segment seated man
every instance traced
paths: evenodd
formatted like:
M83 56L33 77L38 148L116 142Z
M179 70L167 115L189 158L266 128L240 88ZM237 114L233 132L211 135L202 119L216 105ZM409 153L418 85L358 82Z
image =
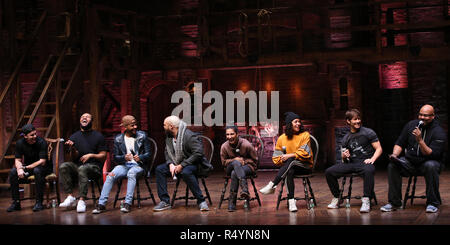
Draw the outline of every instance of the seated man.
M382 153L382 148L375 132L371 128L362 127L360 112L356 109L352 109L347 111L345 116L347 124L350 126L350 132L345 135L342 140L342 149L341 154L343 161L342 163L333 165L326 170L325 174L329 188L334 197L328 207L333 209L338 208L338 203L340 191L339 190L338 178L339 178L346 174L355 173L363 175L364 188L360 212L365 213L370 212L370 199L372 196L374 189L374 182L375 166L373 165Z
M124 133L116 136L114 142L113 159L118 165L108 175L102 189L97 208L93 210L93 214L98 214L106 210L106 205L109 194L115 181L127 177L127 190L124 205L119 211L126 213L130 212L130 208L133 200L135 185L136 187L137 176L143 173L145 167L144 164L149 160L151 155L150 144L147 134L143 131L137 130L137 123L135 118L131 115L127 115L122 118L121 126L125 128Z
M15 167L12 168L9 175L10 185L13 202L6 212L13 212L11 211L21 210L19 191L19 183L22 182L31 175L35 175L36 195L36 202L33 208L33 211L39 211L44 209L43 204L42 206L45 184L45 177L52 172L52 165L48 163L47 148L47 144L45 140L37 135L34 126L31 124L27 124L22 127L23 138L19 139L16 144L15 159ZM24 161L22 163L22 156Z
M225 168L227 175L231 176L230 194L228 208L230 212L236 211L236 204L238 185L239 184L241 188L241 192L240 197L247 199L249 198L249 193L246 177L254 174L257 168L257 154L255 149L249 141L238 136L238 130L236 126L228 126L226 129L226 135L227 141L222 144L220 152L221 160L222 164Z
M65 144L72 148L71 155L73 162L65 162L60 165L59 170L59 176L64 192L68 194L67 198L58 206L66 208L73 207L76 203L76 199L73 194L73 189L78 180L79 193L80 197L77 206L77 212L86 212L86 205L84 200L87 198L89 179L96 179L101 180L103 165L106 158L107 150L104 137L101 133L95 130L92 130L92 125L93 119L92 115L88 113L84 113L80 118L80 130L71 135Z
M182 177L193 194L201 211L210 211L198 183L196 175L199 171L203 171L205 169L211 169L212 167L204 157L203 149L203 145L201 141L194 132L188 129L186 123L181 120L176 116L169 116L164 121L164 129L166 133L166 147L165 154L166 162L157 166L155 172L157 185L158 195L160 199L160 203L153 208L154 211L162 211L171 208L170 203L170 198L167 191L167 182L166 177L173 176Z
M414 173L419 174L424 176L426 184L426 192L427 202L426 212L433 213L437 212L441 201L439 190L439 174L443 166L443 155L446 143L446 133L436 120L434 120L435 115L433 106L429 105L425 105L420 108L418 119L408 122L404 127L394 146L392 155L390 155L391 161L388 166L388 180L389 184L388 197L388 204L381 207L381 211L388 212L392 211L401 207L402 203L401 197L402 176L409 176ZM402 153L405 148L405 157L398 158Z

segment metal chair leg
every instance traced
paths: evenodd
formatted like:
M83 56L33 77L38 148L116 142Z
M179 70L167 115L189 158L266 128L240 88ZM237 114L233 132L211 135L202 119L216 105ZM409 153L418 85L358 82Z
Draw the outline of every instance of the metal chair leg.
M225 178L224 186L222 190L221 196L219 202L218 209L220 209L223 201L224 201L224 197L226 192L226 190L229 180L228 178Z
M314 203L314 206L317 206L316 200L314 195L313 190L311 186L311 184L309 178L306 178L309 189L309 191L311 195L311 197Z
M140 190L139 179L137 179L136 182L136 188L137 196L138 208L141 208L141 201Z
M210 205L212 205L212 201L210 195L210 194L206 185L205 180L204 178L201 178L203 185L205 189L206 196L209 201Z
M96 199L95 190L94 181L91 181L92 196L93 204L95 207L96 203Z
M406 208L406 204L408 199L409 199L410 196L409 195L410 187L413 176L409 176L408 181L407 187L404 198L403 203L403 208Z
M258 202L259 206L263 206L261 204L261 202L257 189L255 185L254 179L252 178L250 178L252 185L253 186L255 195Z
M144 180L146 185L151 198L154 204L155 206L156 204L156 202L153 194L149 183L146 177L144 177Z
M351 196L352 188L353 176L350 176L349 182L348 193L347 200L348 198L350 204L351 201Z
M303 186L304 186L305 198L306 206L309 211L310 208L310 202L309 204L310 200L308 194L307 183L306 178L302 178Z
M277 206L276 208L278 211L280 203L281 202L283 189L285 182L284 178L281 183L282 183L281 186L278 197L277 202Z
M174 207L174 203L176 196L179 184L180 184L180 178L177 178L177 180L175 188L172 199L171 203L171 207Z
M186 187L185 200L185 206L188 206L189 194L189 189L186 183Z
M116 188L118 188L116 193L114 202L113 206L115 209L116 205L117 201L118 201L119 195L121 188L123 179L119 179L117 185L118 187Z
M414 180L412 189L411 198L411 205L413 205L413 201L415 196L416 184L417 180L417 176L414 176Z

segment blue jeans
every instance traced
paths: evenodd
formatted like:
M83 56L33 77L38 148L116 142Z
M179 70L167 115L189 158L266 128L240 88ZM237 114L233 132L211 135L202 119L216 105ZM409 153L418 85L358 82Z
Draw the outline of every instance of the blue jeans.
M127 185L127 193L125 199L125 203L131 205L132 203L136 182L136 178L138 175L143 173L143 169L139 165L135 163L127 163L124 165L118 165L112 170L113 176L108 175L102 189L101 195L99 199L99 205L105 206L108 199L109 194L115 181L119 180L119 179L127 177L128 180Z
M196 175L197 169L197 165L188 165L182 169L181 173L177 175L178 179L181 176L197 200L197 204L199 204L205 200L200 189ZM167 177L172 176L169 169L169 165L164 163L157 166L155 171L157 186L158 195L161 201L170 204L170 199L169 195L167 191Z

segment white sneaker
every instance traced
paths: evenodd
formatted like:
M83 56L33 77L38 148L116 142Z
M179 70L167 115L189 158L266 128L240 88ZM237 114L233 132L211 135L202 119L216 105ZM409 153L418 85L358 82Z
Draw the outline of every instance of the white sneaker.
M370 212L370 199L367 197L363 197L362 200L362 204L360 210L361 213L366 213Z
M275 191L276 187L272 181L270 181L266 186L261 189L260 190L261 193L265 195L268 194L273 194Z
M292 212L296 212L297 210L296 204L296 200L294 199L290 199L288 200L289 206L289 211Z
M76 198L70 195L61 203L60 203L59 207L65 207L63 208L74 207L76 204Z
M80 213L86 212L86 205L84 201L85 200L79 200L77 206L77 212Z
M333 198L331 202L327 207L330 209L335 209L339 208L338 205L339 199L337 198Z

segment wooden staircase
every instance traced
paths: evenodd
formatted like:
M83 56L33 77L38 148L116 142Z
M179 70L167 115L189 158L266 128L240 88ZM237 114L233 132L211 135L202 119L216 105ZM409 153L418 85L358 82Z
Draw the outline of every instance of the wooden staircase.
M64 31L66 35L54 35L53 39L56 47L63 47L55 54L49 53L46 61L41 70L38 78L35 82L34 90L25 98L21 98L25 101L25 106L20 102L22 93L20 82L18 78L23 68L25 58L33 52L31 48L41 28L47 19L47 13L44 11L35 29L27 47L21 56L9 78L7 83L0 95L0 106L3 106L7 93L12 94L12 100L17 100L9 105L14 107L11 111L16 111L16 117L13 121L13 125L12 130L4 151L0 150L0 183L6 183L8 174L14 163L15 142L21 138L21 128L24 124L36 122L36 129L41 137L46 137L61 138L61 118L70 114L72 105L76 95L75 91L79 91L84 74L86 57L83 52L76 52L73 47L77 40L76 33ZM62 12L61 16L64 21L70 20L70 14Z

